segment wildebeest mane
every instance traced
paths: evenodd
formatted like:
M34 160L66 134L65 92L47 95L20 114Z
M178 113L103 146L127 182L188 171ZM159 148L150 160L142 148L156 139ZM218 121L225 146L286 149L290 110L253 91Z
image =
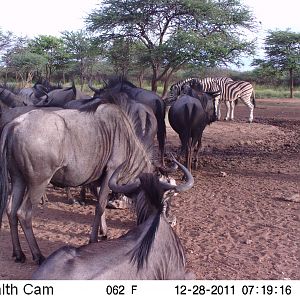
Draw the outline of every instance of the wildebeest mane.
M111 103L109 104L114 104L122 108L123 109L127 107L128 103L128 97L126 94L122 93L117 93L113 91L106 91L99 97L92 99L78 109L82 112L95 113L98 107L102 104ZM127 111L127 109L124 110Z
M138 115L135 115L130 109L130 99L126 93L117 93L113 91L109 90L105 92L99 97L94 99L89 100L86 104L85 104L79 108L79 111L84 112L91 113L95 113L98 107L103 104L113 104L119 107L126 116L132 123L133 128L136 132L138 124ZM146 145L146 147L150 146L151 145Z
M131 88L137 88L137 86L136 86L125 78L126 77L120 76L116 77L114 77L109 79L109 80L106 84L106 88L110 89L111 88L116 88L114 87L119 86L120 90L118 91L122 92L123 90L123 86L129 86Z
M137 223L139 224L145 221L154 210L156 210L156 213L152 223L139 244L133 249L130 253L132 252L131 261L137 264L138 271L142 268L147 260L149 254L154 241L155 235L159 225L160 221L161 214L162 214L164 205L163 200L164 191L161 187L159 183L159 179L152 172L147 174L142 174L140 177L141 185L140 189L144 191L144 195L139 194L138 198L136 202L136 210L138 218Z

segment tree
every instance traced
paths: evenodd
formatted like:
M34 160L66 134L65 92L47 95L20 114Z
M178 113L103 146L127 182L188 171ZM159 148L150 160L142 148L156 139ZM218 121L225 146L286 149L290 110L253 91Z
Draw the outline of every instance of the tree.
M70 31L71 32L66 31L62 33L62 38L66 49L70 55L71 59L79 64L80 83L82 88L84 83L84 79L87 75L87 70L93 65L95 57L99 54L99 50L98 45L84 30L80 30L76 32Z
M226 63L238 63L238 56L242 53L253 53L254 48L252 43L243 38L242 29L254 29L254 20L249 10L241 4L239 0L129 0L125 1L119 0L103 0L100 8L94 10L86 19L87 29L98 34L99 39L104 43L109 43L116 39L125 38L140 42L143 46L143 51L140 52L141 60L149 62L152 70L152 90L156 91L158 82L162 80L165 84L165 91L172 74L188 63L206 66L213 66Z
M265 59L260 59L254 60L253 65L258 66L264 70L268 70L273 76L275 73L287 71L289 75L290 97L293 98L294 82L294 72L300 70L300 33L291 32L289 29L283 31L279 30L275 31L269 31L267 36L265 39Z
M20 51L12 54L10 57L9 67L15 70L16 74L20 77L22 81L22 85L25 86L29 83L31 83L33 78L34 74L38 72L43 68L44 68L47 63L47 61L44 56L34 53L31 52L25 49L25 50Z
M4 51L4 50L10 46L13 41L13 37L11 32L3 32L0 27L0 52Z
M45 68L45 77L50 81L52 75L54 71L60 68L60 66L64 64L67 54L64 47L62 38L56 38L58 37L44 35L40 35L29 42L28 46L30 52L43 56L47 61Z

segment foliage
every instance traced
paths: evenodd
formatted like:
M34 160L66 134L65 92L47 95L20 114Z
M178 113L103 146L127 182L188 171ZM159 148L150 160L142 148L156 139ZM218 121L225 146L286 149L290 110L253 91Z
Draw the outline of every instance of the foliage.
M25 50L15 53L13 53L10 58L10 67L15 69L16 71L17 69L17 74L21 77L22 81L27 83L31 82L32 79L35 72L41 71L47 63L47 60L42 55L30 52L30 51Z
M65 61L68 57L68 55L64 48L62 39L52 36L40 35L29 42L28 47L30 52L43 56L47 61L45 68L45 77L50 81L52 75L54 71L59 69L64 65Z
M242 29L254 29L254 20L250 12L237 0L130 0L126 1L118 0L104 0L99 8L94 10L86 19L88 30L98 34L99 39L105 44L121 38L138 41L143 48L139 53L140 61L147 61L152 69L152 89L156 91L158 80L164 80L167 84L171 75L188 63L201 66L215 66L230 62L238 63L237 55L243 52L248 53L253 53L253 43L248 41L242 33Z
M259 66L257 72L264 74L267 76L278 76L280 72L288 71L290 79L290 97L293 98L294 73L300 69L300 33L296 33L292 32L289 29L284 31L269 31L269 32L265 40L265 59L258 59L253 62L253 65Z
M66 31L62 33L62 38L66 52L68 52L70 59L78 64L79 74L80 78L81 86L83 86L84 77L88 77L88 73L92 73L92 69L96 58L102 51L97 42L89 36L87 32L83 30L76 31L78 32L70 31Z
M11 32L3 32L0 27L0 51L2 51L9 47L13 41L13 37Z

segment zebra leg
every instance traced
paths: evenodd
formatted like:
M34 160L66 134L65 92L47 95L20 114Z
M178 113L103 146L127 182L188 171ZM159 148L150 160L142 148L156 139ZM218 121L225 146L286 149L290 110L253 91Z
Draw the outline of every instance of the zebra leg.
M217 117L217 120L220 120L221 118L221 104L220 99L216 98L215 99L215 113Z
M253 117L254 105L252 103L248 103L248 106L250 110L249 121L249 123L252 123L253 119Z
M225 121L229 120L230 116L230 110L231 110L230 106L230 102L229 101L225 101L226 109L227 109L226 114L226 116L224 120L227 120Z
M234 121L232 120L234 120L234 116L235 102L233 101L228 102L230 103L231 110L230 111L230 120Z
M251 102L251 100L246 98L247 99L242 98L241 99L245 105L249 108L250 112L249 118L249 122L250 124L253 120L254 105Z

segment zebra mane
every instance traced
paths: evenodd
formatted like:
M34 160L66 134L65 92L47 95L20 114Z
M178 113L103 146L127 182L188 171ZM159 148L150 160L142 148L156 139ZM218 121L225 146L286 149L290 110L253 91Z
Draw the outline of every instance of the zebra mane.
M191 85L191 83L193 83L198 82L198 78L191 77L177 82L171 85L170 90L170 94L168 100L168 102L172 102L175 101L180 94L183 86L186 84Z
M147 231L139 244L127 254L132 253L131 260L133 263L137 263L138 271L142 268L147 260L148 257L155 238L156 233L160 223L160 218L163 211L164 206L163 199L164 191L160 185L157 176L151 173L149 173L140 175L141 187L141 191L138 196L136 203L136 208L138 219L138 225L146 221L151 214L155 213L154 218Z

